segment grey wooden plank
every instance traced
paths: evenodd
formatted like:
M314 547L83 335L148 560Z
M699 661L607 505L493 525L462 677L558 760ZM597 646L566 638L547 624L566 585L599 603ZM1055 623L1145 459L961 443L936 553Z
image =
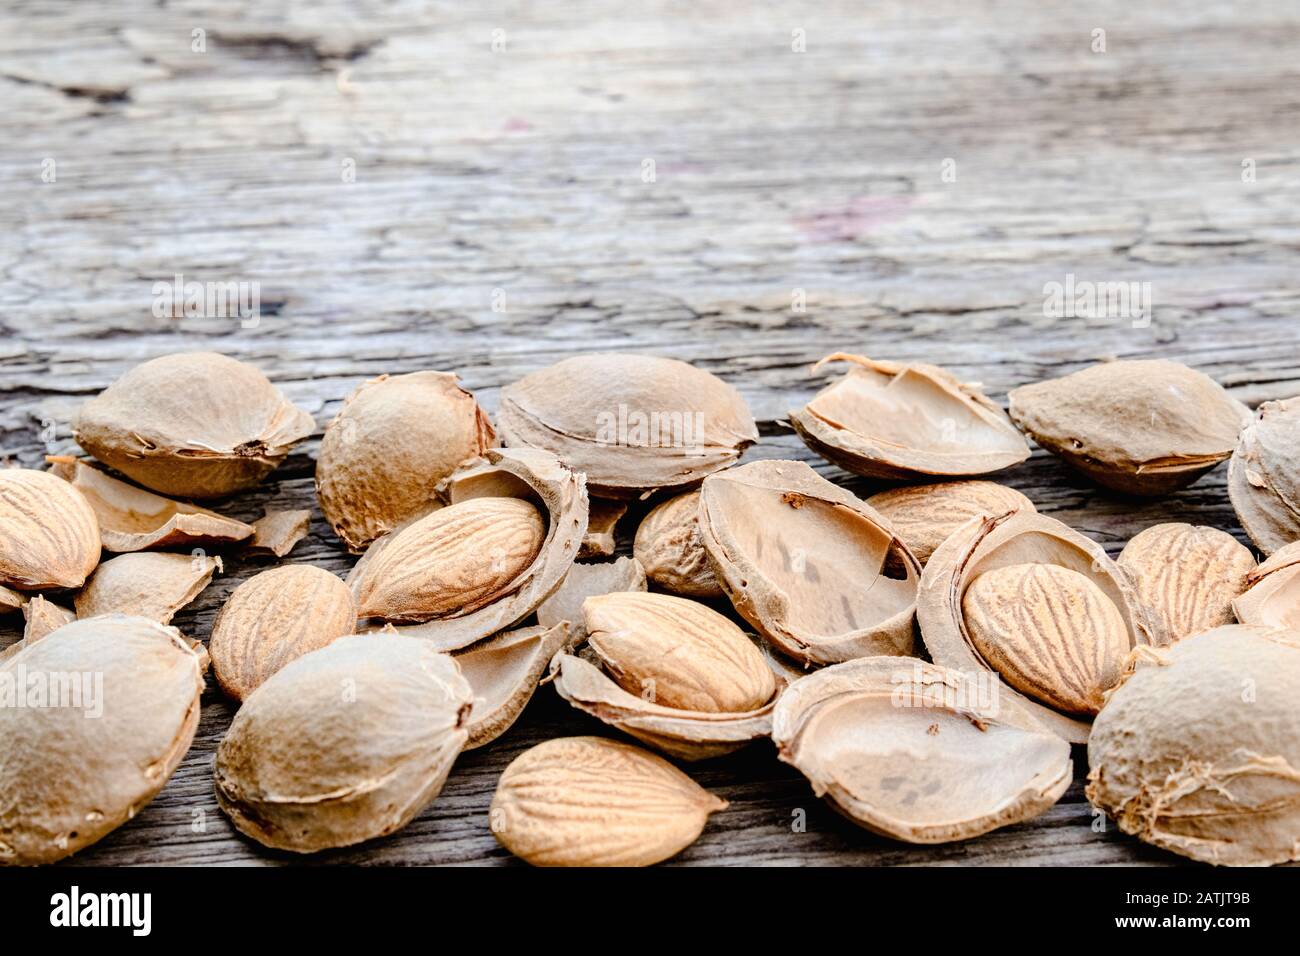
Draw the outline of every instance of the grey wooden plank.
M1300 393L1296 206L1300 196L1300 91L1294 60L1300 11L1271 4L1242 16L1185 0L1144 8L1134 4L830 2L795 11L753 11L717 0L693 4L368 4L330 0L305 17L283 3L120 0L112 5L22 3L0 10L0 193L0 377L0 458L31 467L45 454L75 451L67 424L76 405L139 360L179 349L213 348L257 363L324 426L356 383L383 372L454 368L493 410L502 385L559 357L598 347L647 351L693 360L741 388L760 419L764 440L748 457L796 457L863 495L873 487L813 458L780 419L818 386L807 367L832 350L941 362L995 394L1106 357L1171 357L1204 369L1249 403ZM1078 783L1041 819L955 846L913 849L868 836L814 802L806 785L763 745L691 771L733 803L676 862L737 864L954 863L1166 864L1175 860L1110 832L1096 833ZM501 863L508 859L487 830L486 808L499 770L525 747L553 735L604 731L543 689L507 738L460 759L443 795L407 829L383 842L319 857L324 863ZM210 760L232 712L210 683L197 742L164 792L128 825L68 863L286 863L235 835L214 805ZM1215 525L1244 538L1227 501L1222 468L1166 500L1134 503L1088 485L1041 452L1005 477L1047 511L1117 551L1138 529L1171 518ZM178 272L191 279L259 281L267 311L257 329L223 318L154 317L152 286ZM1151 282L1155 321L1045 317L1042 286L1070 274L1086 280ZM252 519L267 505L314 507L311 477L319 430L265 486L221 507ZM176 622L201 639L232 587L266 565L230 555L226 571ZM311 536L289 557L344 572L351 564L315 509ZM207 52L190 51L192 29L207 29ZM1107 29L1107 53L1089 49L1096 27ZM807 52L791 52L791 30L806 31ZM790 831L796 809L807 810L807 832ZM0 644L17 636L13 619L0 621ZM53 159L58 179L42 183L42 162ZM1242 182L1242 160L1255 161L1256 181ZM340 176L346 158L356 160L356 182ZM957 163L954 183L940 177L946 158Z

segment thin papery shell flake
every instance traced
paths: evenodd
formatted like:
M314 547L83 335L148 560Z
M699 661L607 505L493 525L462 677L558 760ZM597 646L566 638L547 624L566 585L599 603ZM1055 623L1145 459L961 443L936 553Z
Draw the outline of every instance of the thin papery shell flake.
M579 553L579 559L594 557L605 557L613 555L617 547L616 527L628 510L628 501L622 500L592 498L590 502L588 530Z
M648 490L688 486L736 461L744 450L758 439L757 428L743 398L734 388L706 371L677 360L634 354L600 353L571 357L525 377L502 390L498 424L505 445L544 448L586 476L592 494L623 498Z
M0 662L5 661L59 628L77 619L75 614L37 594L21 606L25 621L22 639L0 651Z
M25 623L23 638L24 644L31 644L59 628L76 620L76 614L71 610L48 600L40 595L35 595L23 608Z
M913 647L913 626L920 575L919 564L881 516L854 495L818 476L807 464L791 461L759 461L710 476L702 486L699 515L701 540L720 584L741 616L781 650L802 662L827 663L880 654L910 655Z
M536 690L551 660L570 641L568 623L563 621L550 626L533 626L505 632L455 653L454 657L474 693L474 703L467 729L468 735L466 750L484 746L504 734L518 718Z
M511 852L534 866L648 866L675 855L697 839L711 814L728 806L665 760L636 747L597 737L572 737L549 740L522 753L502 773L490 810L491 829L499 842Z
M1300 640L1300 632L1232 624L1201 633L1172 646L1135 656L1132 673L1111 695L1094 724L1088 743L1088 799L1115 819L1121 830L1156 846L1204 862L1221 865L1270 865L1300 860Z
M121 553L164 548L186 548L217 545L247 539L255 532L252 526L201 507L168 498L123 482L71 456L47 456L51 473L69 482L84 495L94 511L98 521L104 550Z
M0 663L0 681L16 681L42 674L96 675L94 689L81 698L82 706L0 706L0 795L0 864L36 865L61 859L93 843L135 816L162 789L190 746L198 724L203 681L200 658L176 630L141 618L115 615L68 623Z
M538 624L548 627L567 621L575 645L586 637L582 603L589 597L616 592L645 592L647 588L646 574L634 557L622 557L610 562L575 562L568 571L561 585L537 607Z
M986 679L1001 679L997 670L977 650L966 621L963 606L968 589L981 574L1005 568L1042 563L1072 571L1087 578L1104 599L1112 603L1122 623L1128 650L1151 642L1151 627L1126 574L1115 565L1102 547L1057 520L1044 515L1019 511L991 518L974 518L953 534L932 554L922 576L917 618L925 647L936 664ZM1073 743L1086 742L1090 723L1087 715L1061 712L1005 683L1001 691L1050 731ZM1042 664L1076 661L1077 649L1057 646ZM1059 634L1074 633L1068 625Z
M1024 710L1001 695L999 684L911 658L872 657L830 666L792 683L774 710L772 737L781 760L798 768L811 782L814 792L851 820L876 833L910 843L937 843L965 839L1037 816L1057 802L1073 778L1069 743L1039 726Z
M1300 632L1300 540L1278 550L1249 573L1246 580L1246 589L1233 601L1233 609L1238 620L1243 624L1265 625Z
M244 702L216 752L215 779L218 804L240 831L266 846L303 853L358 843L399 830L436 797L467 738L467 724L474 694L453 660L424 641L393 635L343 637L324 648L295 659L265 681Z
M252 524L253 534L245 544L245 554L264 556L284 557L309 533L311 512L304 509L278 511L268 511Z
M437 487L464 462L477 458L497 443L489 417L453 373L422 371L398 376L381 376L359 386L345 401L342 409L325 430L317 465L316 484L323 513L347 548L361 553L372 541L438 505Z
M920 485L908 485L880 492L866 499L866 503L884 517L923 566L937 547L954 531L973 517L998 515L1015 510L1036 511L1034 504L1020 492L995 482L980 480L961 480Z
M80 587L99 562L101 551L101 537L95 513L83 494L66 481L49 473L28 469L0 468L0 585L19 590L33 590Z
M190 498L221 497L256 485L282 461L292 446L314 431L313 417L290 402L256 367L215 352L169 354L136 366L94 398L84 404L73 420L73 436L89 454L148 488L166 495Z
M221 559L201 554L192 555L161 552L134 552L113 557L99 566L75 598L77 618L87 618L106 613L119 613L145 617L166 625L178 610L192 602L222 567Z
M1300 538L1300 396L1282 401L1263 402L1253 419L1242 431L1229 465L1228 488L1232 503L1243 528L1258 548L1267 555Z
M1066 376L1016 388L1009 393L1010 417L1045 450L1059 457L1097 483L1130 495L1161 496L1191 483L1231 454L1239 432L1249 419L1250 411L1209 377L1182 364L1165 360L1104 362Z
M790 411L789 420L806 444L826 459L856 474L879 479L914 479L929 476L962 476L986 474L1009 467L1029 458L1029 448L1001 408L985 396L976 385L964 384L942 368L926 364L879 361L846 353L834 353L813 366L814 375L827 363L849 362L849 372L818 393L804 407Z
M441 492L449 506L479 499L514 499L534 505L544 520L544 534L534 559L493 595L489 603L450 608L420 623L395 626L396 632L429 640L440 650L457 650L521 622L559 587L578 552L587 528L588 500L584 478L547 453L532 449L489 449L484 461L463 467L446 481ZM412 523L375 542L354 568L348 582L357 598L359 614L369 614L367 601L388 586L377 570L387 564L386 552L412 527ZM408 569L397 567L397 574L406 574Z
M1252 552L1227 533L1214 528L1180 523L1162 523L1145 529L1128 542L1116 562L1134 583L1137 599L1148 615L1153 646L1164 646L1209 629L1234 623L1233 602L1245 591L1257 565Z

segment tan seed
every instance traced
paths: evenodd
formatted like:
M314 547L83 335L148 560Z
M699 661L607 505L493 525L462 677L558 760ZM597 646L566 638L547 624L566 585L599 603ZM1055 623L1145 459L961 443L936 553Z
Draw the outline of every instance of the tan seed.
M596 737L573 737L551 740L534 747L515 759L501 776L490 810L490 827L500 843L517 856L536 866L647 866L669 858L697 840L710 814L728 806L666 761L639 748Z
M1152 645L1164 646L1205 630L1236 622L1231 603L1247 589L1248 577L1257 565L1250 551L1225 532L1208 527L1177 523L1153 525L1136 535L1124 548L1116 563L1129 575L1152 626Z
M775 691L775 677L760 651L736 624L704 605L668 595L631 592L618 592L586 599L583 606L588 643L617 684L625 690L659 704L688 711L736 713L754 710L768 702Z
M645 570L648 578L664 590L685 597L711 598L723 596L723 591L710 565L700 537L698 520L700 491L693 491L667 500L654 507L641 522L635 535L634 554Z
M354 631L356 614L351 592L341 579L322 568L306 565L287 565L258 573L234 590L214 622L209 647L215 675L224 692L236 700L242 700L287 663Z
M994 482L979 480L967 480L901 487L881 492L868 498L866 503L882 515L922 565L953 531L975 516L994 516L1017 510L1032 512L1036 510L1031 501L1018 491Z
M99 526L94 512L84 496L68 482L46 472L24 469L0 469L0 584L21 590L80 587L99 561L101 549Z
M1116 683L1129 647L1126 624L1114 604L1090 579L1075 571L1052 564L1022 564L993 569L977 576L962 598L966 624L977 652L1016 689L1067 713L1094 714L1101 708L1103 692Z
M543 516L533 504L518 498L474 498L435 512L399 531L367 565L353 585L360 615L402 622L418 622L446 616L466 614L485 606L507 592L539 555L546 532Z

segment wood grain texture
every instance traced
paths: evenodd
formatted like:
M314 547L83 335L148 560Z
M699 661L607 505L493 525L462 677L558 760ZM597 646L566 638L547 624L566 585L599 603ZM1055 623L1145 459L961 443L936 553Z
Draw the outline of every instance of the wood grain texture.
M14 3L0 14L0 309L0 456L32 468L48 453L76 453L67 422L76 406L137 362L172 350L214 349L255 363L316 418L318 429L264 485L218 508L248 522L268 508L313 508L312 532L287 559L343 572L353 563L320 517L311 484L320 431L357 383L382 373L453 369L494 413L500 388L526 372L585 349L642 350L695 362L737 386L750 402L764 438L745 458L795 457L864 496L877 488L813 458L781 418L819 386L806 368L833 350L942 363L1002 401L1011 386L1075 370L1102 356L1176 358L1209 373L1249 404L1300 393L1299 205L1300 201L1300 9L1269 3L1243 13L1185 0L1159 4L941 0L772 5L581 2L576 4L115 0L92 4ZM689 772L732 804L676 862L727 864L1170 864L1179 860L1093 826L1079 780L1044 817L961 844L921 849L880 840L841 820L763 743ZM606 732L543 688L509 734L459 759L442 797L395 837L310 860L322 863L501 863L509 859L489 832L487 809L499 771L524 748L553 735ZM211 762L233 710L209 680L196 743L165 790L129 824L68 864L287 863L236 835L214 804ZM1210 524L1244 539L1225 494L1223 467L1168 499L1137 503L1097 489L1039 451L1004 480L1114 553L1141 528L1171 520ZM1043 285L1077 280L1151 282L1154 320L1044 317ZM153 315L153 283L186 280L260 282L262 320L250 329L234 318ZM216 611L235 585L273 562L226 553L226 570L175 623L206 641ZM22 627L11 614L0 623L6 645ZM636 514L620 525L620 552L629 547ZM206 52L192 52L193 30L206 30ZM1106 30L1106 53L1091 51L1096 28ZM804 30L806 53L792 51L793 30Z

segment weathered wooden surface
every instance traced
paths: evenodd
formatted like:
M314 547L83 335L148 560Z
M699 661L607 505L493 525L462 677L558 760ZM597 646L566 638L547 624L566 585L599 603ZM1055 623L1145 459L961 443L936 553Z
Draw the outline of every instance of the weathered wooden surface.
M1248 403L1300 393L1296 207L1300 205L1300 8L1270 3L1242 12L1195 3L828 2L800 8L710 0L692 4L136 3L10 4L0 14L0 454L32 467L47 453L71 453L70 411L136 361L173 350L211 348L257 363L323 426L355 384L378 373L453 368L492 410L502 384L576 350L643 350L694 361L737 385L751 402L765 438L749 456L814 458L780 421L790 404L814 390L806 366L835 349L943 363L994 393L1108 356L1177 358L1210 373ZM1043 818L958 845L916 849L875 838L838 819L765 744L691 772L732 803L678 863L1177 863L1110 830L1097 834L1079 783ZM605 731L543 689L505 739L461 758L441 798L398 836L316 860L358 863L504 862L485 813L499 770L524 748L553 735ZM210 761L233 711L209 683L198 738L174 779L135 820L69 863L283 863L236 835L214 805ZM1223 468L1165 501L1134 503L1095 489L1040 453L1005 477L1046 511L1118 550L1137 530L1166 519L1205 522L1242 536L1226 497ZM179 272L188 280L260 281L263 319L252 329L229 317L154 317L152 287ZM1078 280L1151 282L1155 320L1044 317L1043 284ZM268 505L314 507L311 478L319 432L262 488L222 507L248 520ZM229 557L226 572L176 623L203 638L226 594L266 564ZM344 571L351 563L316 512L311 535L288 558ZM816 460L820 472L864 494L868 485ZM206 52L192 52L193 29L205 30ZM1092 52L1096 28L1106 30L1106 53ZM791 831L798 809L807 810L806 832Z

